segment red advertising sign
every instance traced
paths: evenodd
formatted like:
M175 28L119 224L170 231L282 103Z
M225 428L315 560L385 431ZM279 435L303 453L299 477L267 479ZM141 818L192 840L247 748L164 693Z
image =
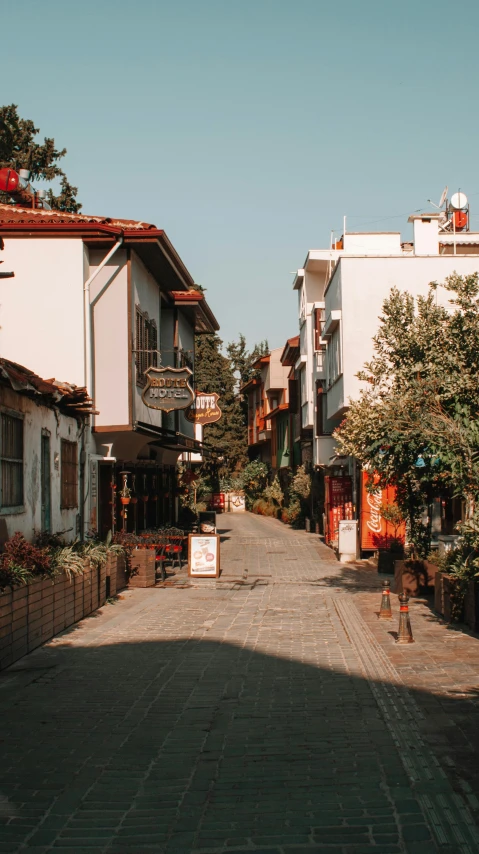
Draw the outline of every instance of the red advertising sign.
M381 513L381 507L395 503L396 493L395 487L391 486L384 489L378 487L375 491L370 492L365 488L368 481L368 472L362 472L362 485L360 518L361 550L374 550L388 547L392 538L396 537L405 540L405 524L395 527L384 519Z
M339 520L353 520L352 487L352 479L348 476L342 477L325 477L326 497L326 521L327 525L326 538L326 542L330 543L338 539L339 527Z

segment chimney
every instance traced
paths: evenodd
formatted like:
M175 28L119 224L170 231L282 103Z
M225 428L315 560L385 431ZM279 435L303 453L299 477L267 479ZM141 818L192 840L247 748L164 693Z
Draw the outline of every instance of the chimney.
M422 214L414 214L409 217L408 222L413 222L414 236L414 254L424 256L435 255L439 255L439 220L442 213L426 213Z

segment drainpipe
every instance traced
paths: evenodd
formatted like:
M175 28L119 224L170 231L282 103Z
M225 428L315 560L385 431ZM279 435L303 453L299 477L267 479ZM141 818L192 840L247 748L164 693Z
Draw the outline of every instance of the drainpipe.
M116 252L123 245L123 237L120 237L118 241L108 253L90 277L86 281L83 286L84 304L84 384L92 397L93 394L92 359L92 317L90 301L90 287L92 282Z

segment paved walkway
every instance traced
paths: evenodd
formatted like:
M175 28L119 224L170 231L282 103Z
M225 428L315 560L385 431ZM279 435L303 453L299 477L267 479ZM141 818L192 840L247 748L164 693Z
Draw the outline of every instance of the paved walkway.
M341 567L314 535L291 531L277 521L246 515L224 515L221 581L197 580L193 587L126 591L116 602L13 666L0 677L0 852L186 852L260 851L266 854L474 854L479 851L476 778L465 760L478 764L472 732L477 729L479 639L450 631L432 618L426 602L413 607L419 641L399 651L391 633L396 624L379 623L375 612L379 604L378 575L368 570ZM451 759L456 742L466 758ZM441 645L450 652L446 661L441 658ZM457 735L448 739L440 735L444 729Z

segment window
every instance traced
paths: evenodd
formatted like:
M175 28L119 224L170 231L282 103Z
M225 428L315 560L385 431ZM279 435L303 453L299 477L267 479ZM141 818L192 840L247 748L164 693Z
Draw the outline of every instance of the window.
M73 509L78 507L78 448L77 443L66 440L61 440L61 509Z
M156 322L149 319L147 312L143 313L137 305L136 310L136 336L135 357L137 373L137 383L143 386L146 382L145 372L150 366L157 367L158 334Z
M327 418L327 403L325 390L324 390L322 381L316 381L316 435L318 436L331 435L332 430L326 430Z
M319 351L322 349L321 346L320 341L326 318L325 308L315 308L314 313L314 347L315 351Z
M328 382L330 387L342 373L341 356L341 349L340 326L338 325L334 330L329 341L327 349L328 373Z
M300 387L301 405L303 406L308 403L309 398L307 384L307 379L306 370L303 368L300 373Z
M2 412L1 420L1 507L21 507L24 502L23 469L24 454L23 449L23 435L24 427L22 418Z
M289 379L288 382L289 409L292 414L296 414L298 411L298 381L295 379Z

